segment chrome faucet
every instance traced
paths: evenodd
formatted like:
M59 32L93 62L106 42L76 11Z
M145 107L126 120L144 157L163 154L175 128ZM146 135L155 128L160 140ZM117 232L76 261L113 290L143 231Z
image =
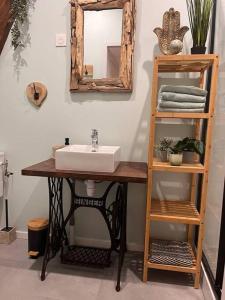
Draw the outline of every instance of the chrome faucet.
M92 152L97 152L98 146L98 131L96 129L92 129L91 140L92 138Z

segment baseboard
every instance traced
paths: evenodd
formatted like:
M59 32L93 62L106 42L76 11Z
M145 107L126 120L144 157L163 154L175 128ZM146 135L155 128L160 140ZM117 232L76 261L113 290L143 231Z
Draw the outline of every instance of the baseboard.
M217 300L217 297L215 295L210 283L210 281L207 274L205 269L202 263L202 284L201 286L202 290L205 300Z
M97 247L104 248L109 248L111 244L109 240L105 240L93 239L81 237L76 237L75 239L75 243L78 245ZM141 245L134 243L128 243L128 245L127 246L129 251L132 251L143 252L144 247ZM17 231L17 238L20 239L28 239L28 232L26 231Z

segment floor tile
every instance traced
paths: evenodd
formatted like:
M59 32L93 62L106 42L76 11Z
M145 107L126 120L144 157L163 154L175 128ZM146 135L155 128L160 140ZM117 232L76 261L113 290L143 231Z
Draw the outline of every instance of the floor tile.
M149 274L149 282L145 284L141 281L142 275L143 255L139 253L128 253L125 258L123 271L121 278L121 290L119 293L115 291L115 287L117 274L118 261L116 253L112 258L113 264L108 268L103 269L64 265L61 265L58 257L51 261L48 267L48 272L46 280L42 282L40 279L40 274L42 259L32 260L27 257L27 241L23 240L18 240L10 245L0 245L0 299L3 300L113 300L151 300L159 299L174 300L178 299L187 300L204 300L201 289L197 290L193 289L193 281L191 276L174 272L152 271Z

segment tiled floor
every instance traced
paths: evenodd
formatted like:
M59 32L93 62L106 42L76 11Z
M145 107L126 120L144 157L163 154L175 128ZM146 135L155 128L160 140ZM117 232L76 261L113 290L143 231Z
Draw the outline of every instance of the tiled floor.
M142 258L140 254L129 253L126 258L122 279L122 289L119 294L115 290L116 267L117 263L116 257L113 260L113 266L105 269L91 269L84 267L69 266L60 264L58 258L51 262L48 269L48 275L45 281L41 282L39 278L41 263L41 259L35 260L28 259L26 254L27 248L26 240L18 240L8 246L0 245L0 300L84 300L110 300L114 299L123 300L165 300L172 300L177 299L188 300L194 299L199 300L204 299L201 290L196 290L191 286L192 282L189 276L180 274L156 271L150 273L151 281L146 284L142 283L140 279L142 272Z

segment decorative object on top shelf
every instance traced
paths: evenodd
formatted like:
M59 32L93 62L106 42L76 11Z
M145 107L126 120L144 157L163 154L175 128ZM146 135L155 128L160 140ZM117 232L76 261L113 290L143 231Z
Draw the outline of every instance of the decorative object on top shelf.
M204 153L204 146L203 142L194 138L186 137L184 139L177 141L175 145L170 147L169 148L170 153L169 158L169 160L172 166L173 165L178 166L182 164L183 160L183 153L195 153L199 155L203 155Z
M11 30L12 38L12 45L15 51L19 46L24 48L25 44L25 39L23 38L24 28L24 27L28 21L28 13L30 5L32 0L12 0L11 5L12 19L13 17L14 22Z
M181 52L183 47L183 40L184 36L189 29L187 26L181 27L180 26L180 13L179 11L175 11L174 8L170 8L169 11L166 11L163 16L163 28L158 27L154 29L154 33L157 35L159 42L159 47L162 53L166 55L177 54Z
M161 161L163 162L167 162L168 160L168 153L169 149L172 144L172 139L165 137L161 139L160 138L160 142L159 144L155 146L155 148L159 156Z
M213 0L186 0L191 30L193 41L193 46L191 49L191 53L194 54L205 54L206 50L206 46L205 46L207 39L211 19L213 4Z
M46 86L39 82L33 82L29 84L26 89L26 94L29 101L33 104L38 107L40 107L45 99L46 99L47 95L47 90Z
M183 47L183 42L178 39L174 39L176 40L172 40L170 44L170 52L172 55L177 54L178 54L182 51Z

